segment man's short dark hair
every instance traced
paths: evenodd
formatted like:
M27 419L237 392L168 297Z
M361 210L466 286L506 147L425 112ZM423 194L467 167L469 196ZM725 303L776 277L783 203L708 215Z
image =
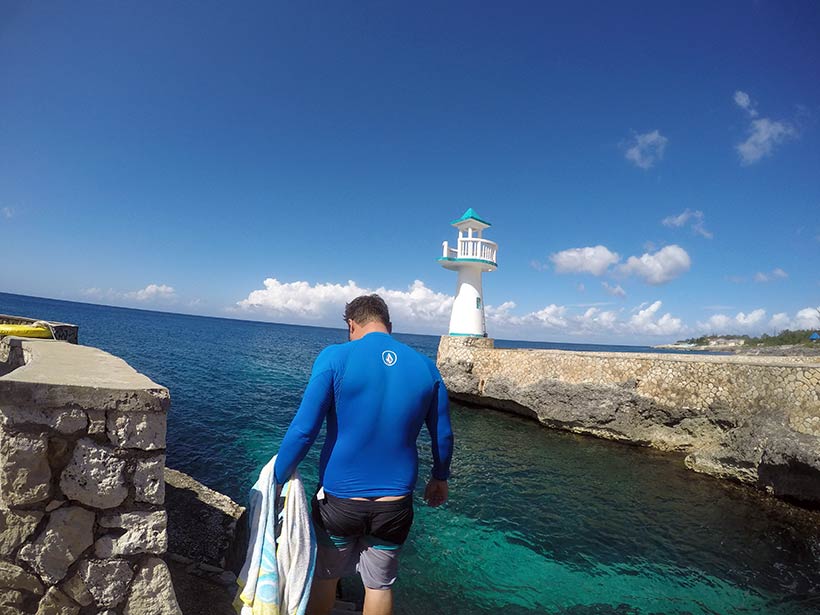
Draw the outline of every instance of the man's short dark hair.
M388 307L383 299L377 294L361 295L345 305L344 321L352 320L359 325L364 325L373 321L380 321L384 326L389 328L391 325Z

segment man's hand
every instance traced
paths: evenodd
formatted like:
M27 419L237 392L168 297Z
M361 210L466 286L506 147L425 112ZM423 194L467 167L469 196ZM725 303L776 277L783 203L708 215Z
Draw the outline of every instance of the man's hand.
M424 498L428 505L435 507L439 506L448 500L448 482L445 480L439 480L432 477L428 482L425 489Z

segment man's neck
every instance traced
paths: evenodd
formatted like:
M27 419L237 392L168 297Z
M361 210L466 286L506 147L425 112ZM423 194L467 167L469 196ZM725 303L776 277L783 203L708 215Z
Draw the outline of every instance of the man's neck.
M364 325L360 328L361 334L361 338L370 333L383 333L388 334L390 333L386 327L380 322L372 321Z
M352 342L358 340L370 333L381 333L390 334L391 332L389 328L379 321L371 321L363 325L354 324L351 330L350 338Z

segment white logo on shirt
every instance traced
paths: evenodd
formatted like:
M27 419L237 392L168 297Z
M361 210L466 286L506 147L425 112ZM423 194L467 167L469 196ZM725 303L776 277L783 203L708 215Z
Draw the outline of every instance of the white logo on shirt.
M396 353L390 350L385 350L382 354L382 359L385 365L391 368L397 361L397 357Z

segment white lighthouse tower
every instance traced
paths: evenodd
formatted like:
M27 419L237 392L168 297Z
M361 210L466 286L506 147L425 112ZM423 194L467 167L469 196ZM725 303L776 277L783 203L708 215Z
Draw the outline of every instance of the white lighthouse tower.
M482 231L492 225L476 214L471 207L461 217L451 223L459 232L456 248L450 248L447 241L443 241L443 255L438 259L444 267L458 272L457 289L450 322L449 336L487 337L486 330L482 289L482 273L496 270L497 243L482 238Z

